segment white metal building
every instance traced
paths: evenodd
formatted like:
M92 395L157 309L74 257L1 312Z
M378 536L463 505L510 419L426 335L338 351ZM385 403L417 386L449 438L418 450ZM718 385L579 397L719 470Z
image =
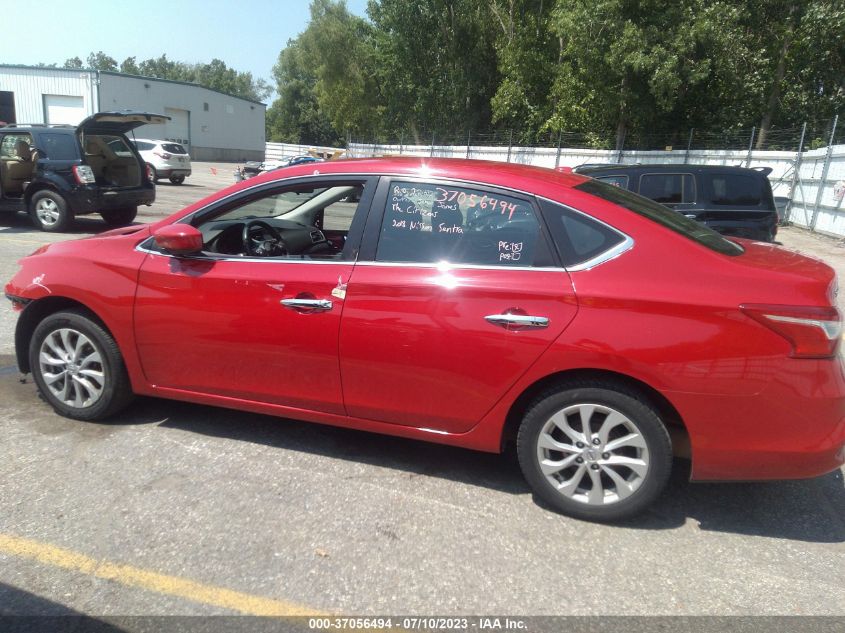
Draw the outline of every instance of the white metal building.
M102 111L133 110L164 114L172 118L166 125L149 125L136 130L136 137L172 140L187 145L194 160L224 161L263 160L265 144L265 104L233 96L190 83L150 78L105 71L0 65L0 120L9 123L62 123L74 125L93 113Z

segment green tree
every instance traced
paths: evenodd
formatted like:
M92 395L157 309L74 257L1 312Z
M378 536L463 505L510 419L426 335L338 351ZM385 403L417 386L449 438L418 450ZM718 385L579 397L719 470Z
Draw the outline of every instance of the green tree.
M558 0L552 19L552 30L560 39L560 60L552 90L555 111L547 123L552 129L614 130L616 149L621 148L628 131L633 128L642 130L669 129L696 125L698 118L689 116L696 103L710 103L709 89L715 81L713 59L727 44L718 25L718 11L725 11L725 6L720 4L711 11L704 11L705 0Z
M117 61L113 58L100 51L96 53L92 52L87 56L87 67L90 68L103 71L118 71L118 66Z
M81 59L77 56L69 58L63 63L63 68L70 69L79 69L83 68L83 63Z
M385 122L396 130L409 127L414 131L419 129L463 131L488 127L491 117L491 99L496 91L498 78L496 52L493 43L498 36L486 2L482 0L419 0L415 2L400 0L371 0L367 8L375 28L374 40L377 77L385 109Z
M133 55L132 57L128 57L121 62L120 67L120 72L123 73L135 75L140 75L140 70L136 61L136 59Z
M267 111L266 135L269 140L322 145L334 145L339 141L340 135L333 127L328 117L320 108L315 91L315 86L317 81L315 64L301 43L301 36L289 41L286 47L281 52L278 61L273 70L277 83L278 98Z
M492 103L492 120L509 126L538 131L543 127L554 111L553 102L550 96L557 66L560 61L559 38L549 29L554 2L541 0L489 0L492 21L497 25L495 43L500 79Z

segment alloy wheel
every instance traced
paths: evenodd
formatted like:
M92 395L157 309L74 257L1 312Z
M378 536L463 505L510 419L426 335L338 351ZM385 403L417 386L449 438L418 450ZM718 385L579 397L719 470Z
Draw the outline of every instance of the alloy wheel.
M106 375L101 353L90 339L79 331L72 328L61 328L53 331L44 338L39 351L39 364L44 383L53 396L67 405L76 408L90 407L102 397L106 382Z
M602 506L615 503L632 495L644 482L649 470L649 450L640 430L629 417L617 410L604 405L584 403L569 406L553 414L543 426L537 438L536 453L540 469L546 479L560 495L590 506Z
M35 208L36 214L40 222L46 226L53 226L60 220L60 211L56 202L49 198L42 198L36 202Z

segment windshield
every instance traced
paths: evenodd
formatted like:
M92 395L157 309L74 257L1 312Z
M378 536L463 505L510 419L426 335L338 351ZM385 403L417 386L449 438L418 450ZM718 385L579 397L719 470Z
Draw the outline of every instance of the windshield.
M619 187L592 179L577 186L573 187L623 207L641 216L645 217L710 249L725 255L734 256L742 254L744 250L740 245L728 240L718 233L704 225L680 213L642 196L630 192Z

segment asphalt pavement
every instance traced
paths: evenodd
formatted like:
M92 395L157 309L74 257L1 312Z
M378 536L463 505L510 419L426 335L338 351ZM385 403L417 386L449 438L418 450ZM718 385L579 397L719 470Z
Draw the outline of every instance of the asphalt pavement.
M108 424L79 423L58 416L39 398L31 379L20 380L12 357L14 314L8 304L0 313L0 614L182 615L323 613L355 615L845 615L845 488L842 471L808 481L743 484L688 484L685 463L679 462L666 493L650 511L638 519L614 526L588 524L553 513L532 497L512 455L493 455L228 410L143 398ZM51 235L34 230L25 216L0 217L0 278L4 283L16 271L15 261L41 244L99 232L107 227L96 217L79 219L73 234ZM150 222L233 182L233 165L194 163L194 175L179 187L162 181L154 207L140 211L139 222ZM845 251L841 241L791 228L780 231L784 244L824 258L845 275Z

